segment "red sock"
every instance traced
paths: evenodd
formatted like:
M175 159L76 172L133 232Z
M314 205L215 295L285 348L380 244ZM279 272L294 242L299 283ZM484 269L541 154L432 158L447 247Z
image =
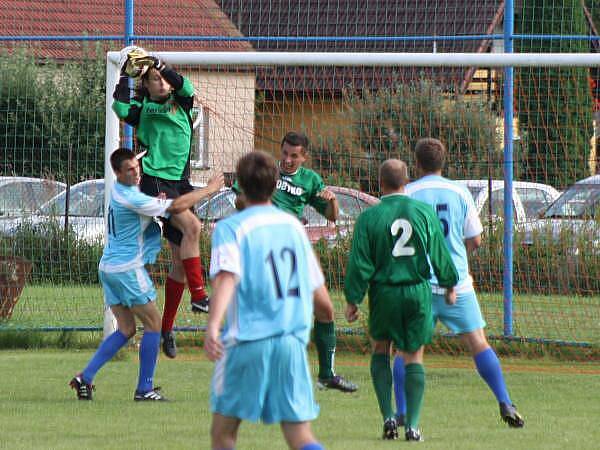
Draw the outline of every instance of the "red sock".
M188 286L191 296L192 301L204 299L207 295L205 289L203 273L200 257L190 257L192 258L183 259L182 261L186 275Z
M165 287L165 302L162 320L162 332L167 332L172 331L175 318L179 305L181 301L185 285L185 284L177 281L167 276Z

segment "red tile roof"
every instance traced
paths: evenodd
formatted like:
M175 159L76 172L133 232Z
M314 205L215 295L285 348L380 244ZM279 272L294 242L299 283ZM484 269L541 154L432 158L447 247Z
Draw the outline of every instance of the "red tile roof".
M0 0L0 36L22 36L26 35L43 36L120 36L124 35L125 11L125 2L121 0L46 0L42 1L20 0ZM164 36L168 35L183 36L195 35L218 36L241 36L239 32L213 0L136 0L134 7L134 34L139 35ZM222 42L216 41L167 41L158 39L151 41L139 41L135 43L153 51L245 51L252 50L251 44L241 41ZM61 59L68 59L81 56L84 47L80 41L39 41L34 44L37 55ZM123 41L103 41L103 48L118 49L123 46ZM90 43L89 47L93 48L94 44Z
M500 22L498 14L503 10L504 0L479 0L476 7L468 0L307 0L300 2L285 0L215 0L245 36L300 37L389 37L487 35ZM260 68L257 80L259 88L283 91L340 90L349 85L358 89L375 88L402 80L413 81L425 76L446 87L459 89L466 82L468 68L439 68L434 70L423 67L374 69L370 68ZM251 42L256 51L323 52L434 52L434 42L424 40L315 40L309 41L277 40ZM435 41L435 52L486 52L490 42L482 39L472 40L440 40Z

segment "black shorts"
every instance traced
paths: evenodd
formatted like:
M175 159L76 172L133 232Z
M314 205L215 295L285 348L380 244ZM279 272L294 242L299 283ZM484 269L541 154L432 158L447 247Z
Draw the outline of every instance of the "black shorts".
M162 193L166 194L167 198L173 199L194 190L188 180L167 180L142 173L140 184L140 190L146 194L155 197ZM183 236L181 231L171 224L169 219L160 218L163 224L163 236L170 242L179 246Z

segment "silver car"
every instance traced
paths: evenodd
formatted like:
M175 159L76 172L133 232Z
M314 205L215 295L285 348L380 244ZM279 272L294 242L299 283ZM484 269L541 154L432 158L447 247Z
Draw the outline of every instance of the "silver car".
M595 253L600 253L600 175L595 175L579 181L564 191L560 196L544 213L541 218L524 224L522 228L524 235L523 244L532 244L540 239L546 240L551 239L554 243L563 242L567 247L568 253L579 254L583 247L590 249Z
M549 185L538 183L519 181L513 181L513 215L515 223L521 223L538 218L541 213L559 197L560 192ZM504 181L500 180L477 180L456 180L461 184L468 188L474 199L476 207L483 221L494 222L502 218L504 214Z
M0 218L10 218L26 216L31 214L53 197L65 190L66 184L57 181L45 179L25 177L4 176L0 178Z
M17 218L7 221L0 221L0 233L7 235L13 235L23 226L29 226L43 230L43 225L53 222L59 226L68 225L74 232L77 238L90 242L102 242L104 235L104 179L97 179L80 182L70 188L68 198L66 190L49 200L29 216ZM68 217L66 213L68 203Z

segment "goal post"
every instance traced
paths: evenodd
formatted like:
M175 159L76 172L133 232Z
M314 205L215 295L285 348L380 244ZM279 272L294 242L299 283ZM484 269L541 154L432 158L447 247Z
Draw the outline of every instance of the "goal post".
M456 139L461 142L447 142L453 157L447 169L452 178L481 179L507 180L507 186L512 186L512 174L503 169L503 162L519 170L522 181L529 175L521 166L520 159L534 156L525 154L525 142L532 136L519 132L518 114L512 123L503 123L506 117L501 101L507 92L523 92L530 97L553 94L536 92L525 86L503 85L504 77L501 69L555 70L571 90L571 73L560 74L564 70L600 67L600 53L394 53L251 52L151 52L184 73L199 71L197 91L214 89L213 98L202 98L211 121L221 123L207 131L211 144L209 153L224 152L220 160L212 159L212 169L231 172L239 155L255 148L266 148L275 151L283 129L302 129L312 138L312 163L330 184L347 184L360 190L375 193L377 181L374 168L384 157L399 156L413 162L407 148L422 133L441 133L444 140ZM107 200L114 178L107 158L120 142L120 123L111 108L113 91L119 76L119 52L107 52L105 164ZM494 256L503 257L490 247L488 262L476 263L486 271L485 290L502 291L501 263ZM504 190L503 204L513 205L508 211L510 219L525 206L512 196L518 191ZM447 69L459 69L466 74L458 83L441 83L442 75L429 77ZM513 142L505 142L502 130L516 129L520 140L517 158L513 153ZM510 226L495 242L513 249L513 230ZM497 215L493 204L494 192L490 188L488 205L482 211L490 220ZM329 114L331 127L337 127L336 133L324 131L319 114ZM343 271L332 263L331 270L338 277L327 282L339 288ZM488 126L474 138L468 129L487 122ZM436 102L439 111L424 111L422 101ZM523 327L517 327L515 336L530 334ZM412 77L403 78L401 69L413 71ZM519 259L519 271L532 261ZM548 255L537 254L550 269ZM551 290L540 277L538 288ZM400 145L403 152L399 155L390 150ZM246 115L245 121L235 119L237 113ZM220 109L214 106L220 102L230 106ZM226 72L230 75L219 78L214 74ZM581 94L574 90L570 95L577 99ZM490 224L490 235L498 231ZM322 127L320 132L312 130L315 125ZM547 111L536 111L542 116Z

